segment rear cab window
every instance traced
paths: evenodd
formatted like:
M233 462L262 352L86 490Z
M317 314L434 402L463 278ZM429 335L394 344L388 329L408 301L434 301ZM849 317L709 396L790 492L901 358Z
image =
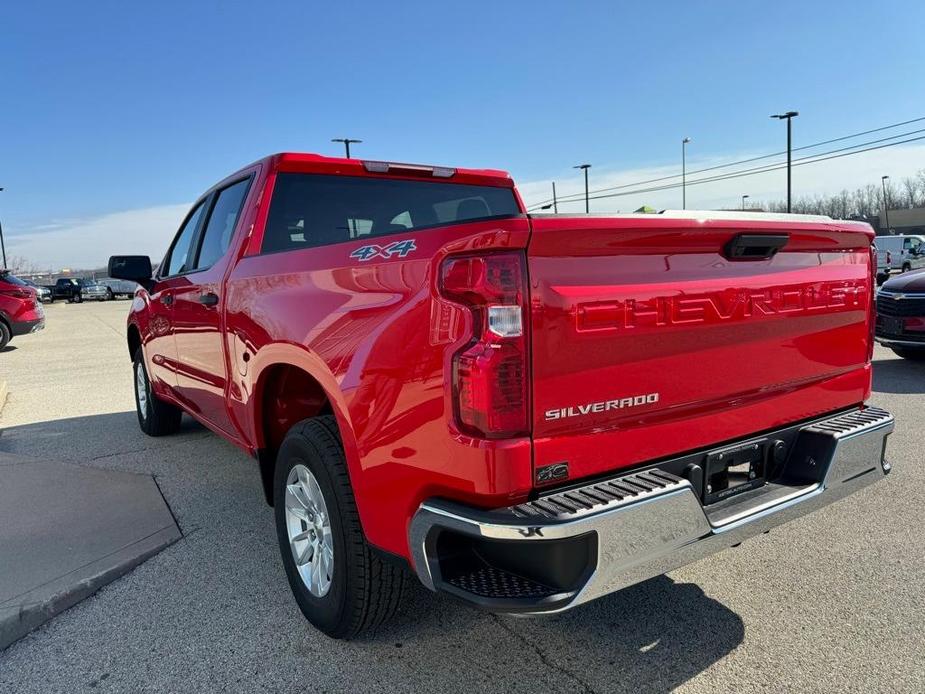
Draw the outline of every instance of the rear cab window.
M285 172L277 175L261 252L269 253L341 243L357 239L393 234L470 221L510 218L521 214L513 188L426 181Z

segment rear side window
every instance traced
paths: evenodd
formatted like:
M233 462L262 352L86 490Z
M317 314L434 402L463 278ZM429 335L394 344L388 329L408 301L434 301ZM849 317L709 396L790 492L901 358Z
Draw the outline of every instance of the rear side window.
M225 254L229 246L245 196L249 187L250 179L245 179L223 189L218 194L204 232L196 268L203 269L210 267Z
M171 276L192 270L192 242L203 213L204 203L200 204L189 217L179 232L170 251L166 266L166 272L164 276Z
M273 252L339 243L361 238L390 234L466 221L510 217L520 214L512 188L467 185L437 182L289 173L282 173L277 176L261 252Z

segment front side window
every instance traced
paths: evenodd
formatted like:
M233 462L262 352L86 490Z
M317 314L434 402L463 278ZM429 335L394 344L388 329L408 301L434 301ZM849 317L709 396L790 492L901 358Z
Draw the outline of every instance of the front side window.
M192 242L203 213L204 203L200 203L189 217L179 232L170 251L166 266L165 277L179 274L192 269Z
M224 255L228 248L250 183L250 179L245 179L225 188L219 192L203 234L201 246L196 264L196 269L204 269L210 267Z
M264 253L325 245L363 238L469 221L517 216L521 213L512 188L394 179L290 173L280 173L276 180L262 247Z

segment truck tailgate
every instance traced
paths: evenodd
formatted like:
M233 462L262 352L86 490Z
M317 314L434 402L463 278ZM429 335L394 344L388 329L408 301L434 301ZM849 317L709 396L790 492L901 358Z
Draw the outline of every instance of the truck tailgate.
M713 217L646 216L602 217L535 216L528 251L532 337L534 463L536 469L567 462L569 480L591 476L750 435L861 403L870 391L871 230L867 225L849 222L724 218L722 212ZM736 236L787 235L787 242L772 258L735 260L725 248Z

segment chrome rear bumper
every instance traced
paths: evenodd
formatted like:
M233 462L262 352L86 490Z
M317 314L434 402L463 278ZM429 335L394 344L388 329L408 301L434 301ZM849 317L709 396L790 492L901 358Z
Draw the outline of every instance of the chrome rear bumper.
M779 481L706 507L689 480L656 470L624 475L508 508L486 511L439 499L423 502L412 521L409 536L415 570L426 587L450 593L492 611L531 614L551 613L561 611L690 563L832 503L884 477L891 468L884 458L886 439L895 426L892 415L877 408L867 408L818 421L801 429Z

